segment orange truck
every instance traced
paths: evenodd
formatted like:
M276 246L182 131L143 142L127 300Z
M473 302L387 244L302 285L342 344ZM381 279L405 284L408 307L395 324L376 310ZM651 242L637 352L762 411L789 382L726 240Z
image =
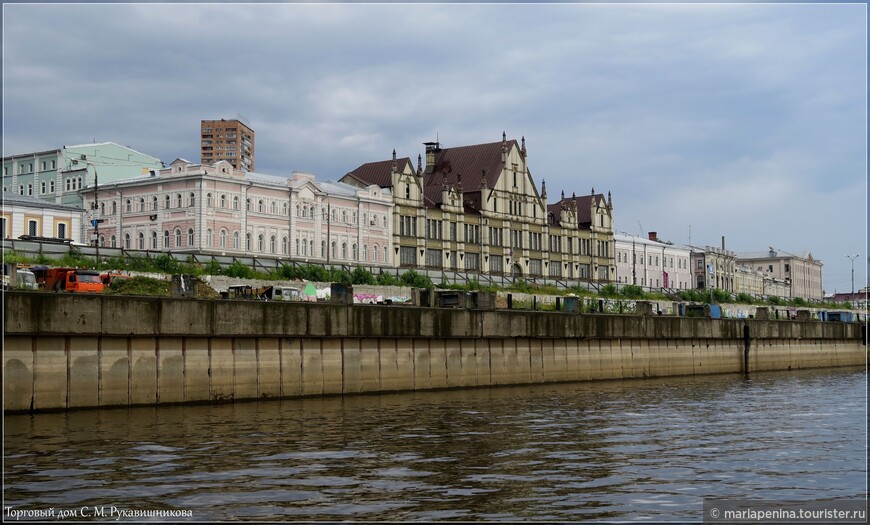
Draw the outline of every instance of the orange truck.
M44 274L44 289L50 291L85 292L94 292L98 293L103 291L104 286L99 272L95 270L91 270L71 268L47 268Z

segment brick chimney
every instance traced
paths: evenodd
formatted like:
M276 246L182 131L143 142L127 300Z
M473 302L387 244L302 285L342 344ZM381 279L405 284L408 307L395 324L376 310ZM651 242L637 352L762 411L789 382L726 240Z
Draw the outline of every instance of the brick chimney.
M657 236L657 232L651 231L649 232L648 233L648 239L652 241L658 241Z

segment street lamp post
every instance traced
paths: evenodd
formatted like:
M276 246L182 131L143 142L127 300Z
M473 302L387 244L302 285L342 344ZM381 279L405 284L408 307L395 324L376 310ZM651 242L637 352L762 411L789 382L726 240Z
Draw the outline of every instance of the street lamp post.
M854 261L858 256L859 258L860 254L856 254L854 255L845 255L845 257L849 258L851 262L851 293L854 294Z
M91 204L92 216L97 218L92 219L92 224L94 228L94 245L96 249L96 264L99 268L100 260L99 224L103 220L99 217L98 192L98 175L96 166L92 163L87 161L82 161L88 166L92 167L94 171L93 203ZM78 159L71 159L74 165L80 162Z

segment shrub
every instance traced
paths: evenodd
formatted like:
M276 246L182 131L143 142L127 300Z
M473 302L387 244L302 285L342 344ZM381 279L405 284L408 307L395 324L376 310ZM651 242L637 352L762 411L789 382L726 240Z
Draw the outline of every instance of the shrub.
M376 280L373 274L367 270L361 267L357 267L351 274L351 283L357 285L355 284L364 285L376 285Z
M225 270L225 275L232 277L239 278L247 278L249 279L254 277L255 273L251 268L239 261L235 261Z
M639 286L635 285L625 285L621 291L621 295L627 298L639 299L645 296L643 289Z
M142 276L137 276L127 279L115 279L110 287L103 292L109 294L128 295L161 296L170 296L169 282Z
M378 275L376 281L378 285L387 286L399 286L401 283L393 274L381 271Z
M409 270L402 274L400 280L403 285L418 288L435 288L430 278L418 273L414 270Z

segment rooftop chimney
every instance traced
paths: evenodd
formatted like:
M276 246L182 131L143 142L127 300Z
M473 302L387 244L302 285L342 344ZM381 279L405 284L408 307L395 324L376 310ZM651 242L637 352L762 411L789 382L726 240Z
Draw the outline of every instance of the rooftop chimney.
M648 239L652 241L658 241L657 236L657 232L651 231L649 232L648 233Z
M426 148L426 166L425 173L431 173L434 171L435 163L435 153L440 151L440 144L437 142L427 142L423 144Z

